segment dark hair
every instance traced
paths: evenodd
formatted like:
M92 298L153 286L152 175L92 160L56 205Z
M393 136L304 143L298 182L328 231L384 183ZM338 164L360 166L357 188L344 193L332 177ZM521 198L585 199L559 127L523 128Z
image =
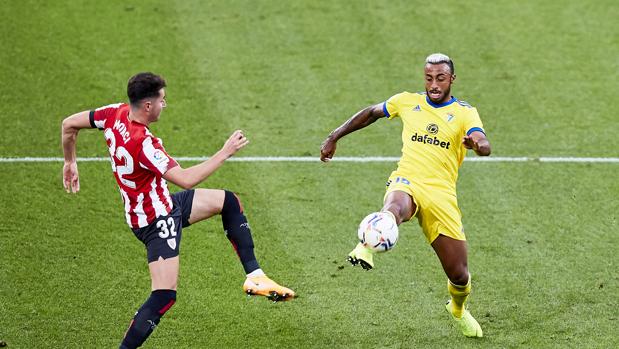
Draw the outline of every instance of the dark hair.
M166 82L161 76L148 72L143 72L135 75L129 79L127 89L127 94L131 105L135 105L144 99L159 96L159 90L166 87Z

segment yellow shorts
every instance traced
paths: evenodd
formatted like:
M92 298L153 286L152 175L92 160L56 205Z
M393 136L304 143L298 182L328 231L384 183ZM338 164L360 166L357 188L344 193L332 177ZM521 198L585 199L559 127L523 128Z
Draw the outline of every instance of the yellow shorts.
M401 191L410 195L413 199L417 207L416 212L412 215L417 217L419 223L429 243L431 243L441 234L459 240L466 240L462 223L460 210L457 203L457 196L454 190L437 186L425 184L419 184L412 181L406 176L394 171L389 178L386 190L385 199L390 192L397 191Z

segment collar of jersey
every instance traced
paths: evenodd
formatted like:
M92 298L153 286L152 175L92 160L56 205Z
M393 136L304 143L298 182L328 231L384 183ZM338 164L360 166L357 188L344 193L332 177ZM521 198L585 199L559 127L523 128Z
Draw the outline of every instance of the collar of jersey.
M439 104L433 103L426 94L426 102L431 106L435 108L439 108L447 106L453 103L458 100L456 98L452 96L451 99L443 103Z

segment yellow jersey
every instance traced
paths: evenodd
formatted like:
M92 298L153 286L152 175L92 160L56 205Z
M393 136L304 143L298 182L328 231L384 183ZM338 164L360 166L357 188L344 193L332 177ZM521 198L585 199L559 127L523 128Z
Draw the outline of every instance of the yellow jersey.
M399 115L403 122L402 141L402 156L398 164L397 172L406 175L409 180L422 185L433 185L448 189L455 189L458 176L458 170L465 157L466 149L462 143L462 137L476 131L484 132L482 123L476 109L467 103L453 97L448 101L441 104L435 104L427 97L425 92L421 93L402 92L391 97L383 103L383 111L390 120Z

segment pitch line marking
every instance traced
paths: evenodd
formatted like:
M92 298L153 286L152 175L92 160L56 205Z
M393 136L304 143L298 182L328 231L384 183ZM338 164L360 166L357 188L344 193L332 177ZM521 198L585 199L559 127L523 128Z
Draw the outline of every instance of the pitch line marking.
M534 162L557 163L619 163L619 158L615 157L514 157L472 157L465 157L465 162ZM233 162L320 162L319 158L307 156L303 157L269 156L265 157L258 156L254 157L233 157L226 160ZM60 157L0 157L0 163L33 163L56 162L62 162L65 160ZM347 157L343 156L332 159L333 162L357 162L361 163L374 162L395 162L399 161L400 157L387 157L379 156L357 157ZM109 161L109 157L77 157L78 162L102 162ZM176 160L183 161L205 161L210 157L175 157Z

